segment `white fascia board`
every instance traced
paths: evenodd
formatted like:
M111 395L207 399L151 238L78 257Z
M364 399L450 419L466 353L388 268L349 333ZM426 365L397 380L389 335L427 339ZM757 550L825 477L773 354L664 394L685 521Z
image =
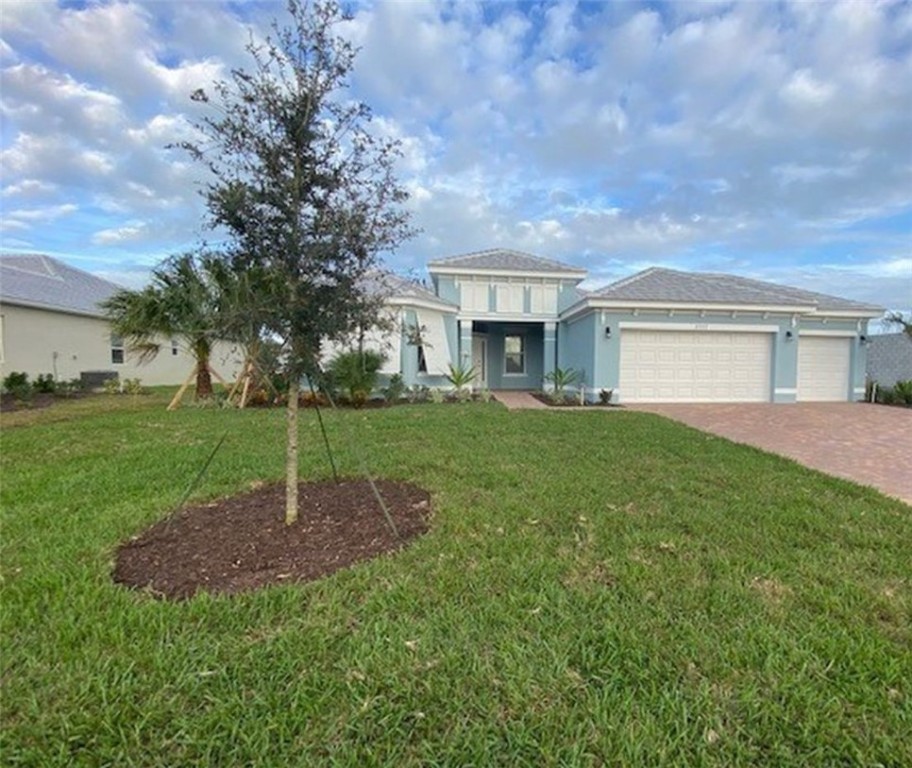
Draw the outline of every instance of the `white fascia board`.
M457 319L461 321L497 322L510 323L521 323L525 322L532 323L556 323L556 315L507 314L503 313L459 313Z
M756 325L729 323L688 322L672 321L668 322L658 321L619 321L620 331L627 330L680 331L718 332L757 333L776 333L780 331L780 325Z
M458 311L458 307L451 304L432 302L434 301L404 297L390 297L385 303L392 306L403 307L414 307L428 309L448 313L456 314Z
M799 328L798 333L799 337L831 337L854 338L857 334L854 330L833 330L811 329L803 329Z
M588 310L664 311L675 310L698 312L730 312L773 313L787 315L808 314L815 310L813 306L785 305L723 304L684 302L614 300L593 298L586 298L566 309L561 315L562 320Z
M847 319L851 320L880 318L884 315L884 310L867 309L869 310L816 310L810 313L811 317L818 318Z
M434 275L449 276L475 276L483 278L500 277L516 277L526 279L545 279L583 281L587 275L586 270L560 272L554 271L534 271L495 269L440 267L428 265L428 272Z
M106 317L102 311L94 312L74 309L17 299L0 299L0 307L7 306L19 306L24 308L41 310L61 314L105 320Z

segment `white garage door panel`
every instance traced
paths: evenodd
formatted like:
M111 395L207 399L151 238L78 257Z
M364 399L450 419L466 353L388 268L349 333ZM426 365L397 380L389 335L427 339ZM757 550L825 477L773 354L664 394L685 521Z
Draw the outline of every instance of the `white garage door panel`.
M621 333L620 396L622 402L731 402L766 401L770 400L771 334L765 333L675 331L651 331L629 329Z
M797 399L801 401L846 401L848 397L850 366L850 338L833 337L799 336L798 347L798 366Z

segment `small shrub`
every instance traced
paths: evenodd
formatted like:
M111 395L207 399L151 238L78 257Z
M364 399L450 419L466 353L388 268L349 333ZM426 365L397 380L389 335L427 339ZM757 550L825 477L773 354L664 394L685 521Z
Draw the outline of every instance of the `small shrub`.
M473 398L473 394L471 388L460 388L455 391L455 398L457 402L463 403L470 402Z
M875 401L880 404L908 406L912 405L912 380L907 380L903 381L897 381L893 387L888 386L878 385L876 390Z
M346 391L352 403L364 404L376 385L379 371L384 361L384 357L379 353L371 350L341 352L330 362L329 371L335 384L341 389Z
M141 379L137 378L125 379L123 383L122 391L124 394L135 395L145 394L147 392L142 388Z
M405 394L406 398L409 403L423 403L428 401L430 397L430 389L424 385L413 385L406 390Z
M31 401L33 393L33 387L28 378L28 374L24 372L12 372L3 379L3 386L4 390L13 396L15 400L22 403L26 403Z
M445 378L453 385L457 392L467 389L470 392L473 383L477 375L474 367L454 366L450 364L448 373Z
M492 392L488 389L482 389L479 395L480 401L486 403L490 402L493 398Z
M385 400L389 403L395 403L402 399L405 392L405 386L401 374L396 373L391 376L388 385L382 391Z
M273 403L273 399L269 390L264 387L257 387L248 392L248 396L246 402L246 406L255 407L262 407L271 405Z
M893 391L895 402L905 405L912 405L912 380L907 380L903 381L897 381L893 388Z
M48 373L49 374L40 374L37 376L33 385L35 392L46 394L53 394L56 390L56 384L53 375Z
M71 397L82 392L83 390L83 385L80 378L73 378L66 382L59 382L57 385L57 395L63 397Z
M610 405L612 401L613 393L613 389L601 389L599 392L599 400L600 404L605 405Z
M429 390L429 395L430 401L436 404L442 404L445 400L445 393L439 388L434 388Z
M551 396L552 401L558 403L563 403L565 400L565 390L579 381L581 377L581 373L572 368L563 369L558 367L544 376L545 381L552 384L553 388Z
M325 393L318 391L308 391L301 393L299 399L299 406L308 408L315 407L327 407L331 404Z
M118 377L105 379L103 386L103 390L105 394L113 395L120 394L122 390L120 381Z
M3 389L7 392L13 393L15 390L30 386L28 374L24 372L12 372L3 379Z

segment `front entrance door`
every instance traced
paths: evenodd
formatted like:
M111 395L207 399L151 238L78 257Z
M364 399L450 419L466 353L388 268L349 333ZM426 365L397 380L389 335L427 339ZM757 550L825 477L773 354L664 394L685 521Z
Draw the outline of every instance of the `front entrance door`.
M487 337L479 335L473 335L472 340L472 366L476 371L475 386L483 388L487 388Z

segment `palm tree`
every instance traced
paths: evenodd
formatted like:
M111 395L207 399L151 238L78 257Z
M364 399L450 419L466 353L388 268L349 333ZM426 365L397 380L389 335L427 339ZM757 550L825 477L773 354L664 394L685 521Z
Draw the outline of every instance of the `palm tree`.
M900 311L894 311L892 312L888 312L884 318L884 322L890 325L897 326L908 336L912 339L912 318L908 319Z
M139 291L124 289L114 294L101 305L115 334L122 336L132 350L139 353L140 361L147 361L159 354L161 337L180 339L191 352L195 360L196 398L205 398L213 395L210 356L215 342L229 336L221 317L225 310L225 300L211 269L206 269L211 257L187 253L169 259L153 270L151 284Z

